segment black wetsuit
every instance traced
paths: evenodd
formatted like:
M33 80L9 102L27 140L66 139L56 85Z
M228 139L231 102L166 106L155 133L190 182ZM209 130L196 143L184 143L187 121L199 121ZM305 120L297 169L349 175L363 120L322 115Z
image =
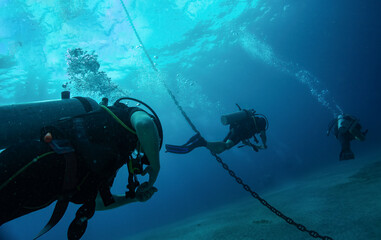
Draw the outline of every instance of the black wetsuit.
M249 139L255 135L256 134L258 134L266 129L266 120L263 118L259 117L255 117L255 122L252 118L248 119L245 119L236 123L230 125L229 133L227 135L223 141L225 142L228 140L234 141L234 145L238 144L241 141Z
M104 109L63 120L42 129L42 137L48 132L52 133L53 139L65 139L69 140L74 150L75 160L77 165L75 177L76 181L75 188L70 191L70 201L81 205L90 199L94 199L100 190L110 194L109 190L117 171L126 161L129 156L136 147L137 141L137 136L126 130ZM57 154L46 142L34 140L22 143L9 147L0 154L0 196L0 225L13 219L45 207L63 195L68 194L63 192L63 184L67 171L74 169L66 169L65 154ZM119 108L110 107L113 113L127 125L132 128L129 117L140 108ZM28 163L32 163L11 181L5 183ZM35 163L30 162L38 157L40 157Z

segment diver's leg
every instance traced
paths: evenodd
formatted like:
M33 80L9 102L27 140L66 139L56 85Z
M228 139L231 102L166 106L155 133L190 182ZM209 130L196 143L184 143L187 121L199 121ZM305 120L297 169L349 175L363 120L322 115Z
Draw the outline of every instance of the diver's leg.
M354 159L354 154L351 150L350 145L351 137L350 139L349 133L344 133L346 134L339 134L339 140L341 144L342 148L340 155L340 160L345 160Z
M227 149L226 143L224 142L207 142L207 148L212 152L216 154L219 154L223 152Z

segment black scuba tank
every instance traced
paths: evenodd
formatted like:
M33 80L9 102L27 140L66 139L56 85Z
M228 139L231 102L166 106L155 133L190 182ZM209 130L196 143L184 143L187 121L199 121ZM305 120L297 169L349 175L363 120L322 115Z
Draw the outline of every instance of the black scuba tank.
M245 110L239 110L241 111L237 112L221 116L221 121L223 125L229 125L237 122L248 118L249 117L249 113Z
M36 139L40 139L40 130L45 126L49 125L55 121L63 118L70 117L99 109L100 108L97 102L90 98L84 97L78 97L70 98L70 92L64 91L61 95L61 100L44 101L21 104L16 104L4 106L0 106L0 150L11 145L25 140Z

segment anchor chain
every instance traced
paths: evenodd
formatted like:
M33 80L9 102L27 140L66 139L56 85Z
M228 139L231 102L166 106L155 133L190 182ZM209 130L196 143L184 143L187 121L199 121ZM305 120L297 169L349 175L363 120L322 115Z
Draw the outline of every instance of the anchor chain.
M272 206L263 199L246 184L231 170L229 168L222 160L219 156L211 152L211 154L215 157L218 162L222 164L223 168L228 171L231 176L247 191L255 198L261 202L265 206L278 216L284 219L288 223L297 227L300 231L304 232L308 232L311 236L315 238L319 238L323 240L334 240L330 237L326 236L322 236L315 231L309 230L304 226L295 222L290 218L286 216L278 210ZM128 12L123 0L120 0L123 8L127 16L129 22L132 27L135 34L137 38L141 45L144 52L151 64L151 65L155 72L159 72L155 64L150 56L141 39L134 25L130 15ZM196 133L200 133L177 100L176 98L165 82L161 80L168 93L188 123L191 127Z
M267 202L267 201L262 198L255 192L251 189L249 185L245 184L241 178L237 176L236 176L235 172L230 169L227 164L223 162L221 158L216 154L212 152L211 153L222 166L223 168L229 172L229 175L233 177L236 181L239 184L256 199L263 205L266 207L278 216L285 220L288 223L297 227L300 231L309 233L310 236L324 240L333 240L331 237L327 236L323 236L321 235L315 231L307 229L304 225L297 223L293 220L285 215Z

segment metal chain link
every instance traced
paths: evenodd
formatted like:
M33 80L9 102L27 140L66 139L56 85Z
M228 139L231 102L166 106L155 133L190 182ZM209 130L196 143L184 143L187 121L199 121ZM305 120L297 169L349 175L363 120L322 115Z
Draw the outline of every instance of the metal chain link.
M236 176L235 172L230 169L227 164L223 162L221 158L217 155L217 154L213 153L212 154L216 159L222 166L223 168L229 172L229 175L233 177L237 182L239 184L256 199L263 205L266 207L278 216L285 220L288 223L297 227L300 231L309 233L309 235L315 238L319 238L323 240L333 240L331 237L327 236L323 236L318 233L317 232L312 230L308 230L304 225L297 223L293 220L285 215L274 207L270 205L267 201L262 198L255 192L246 184L243 181L240 177Z

